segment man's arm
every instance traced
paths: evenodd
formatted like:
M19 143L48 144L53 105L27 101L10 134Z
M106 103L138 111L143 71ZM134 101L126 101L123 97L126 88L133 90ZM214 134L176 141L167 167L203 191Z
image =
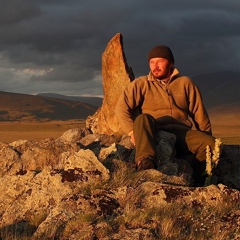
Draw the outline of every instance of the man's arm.
M193 83L189 86L189 115L192 119L194 123L197 130L204 132L208 134L212 135L211 123L207 112L202 100L202 96L200 91L198 87Z
M132 135L133 125L134 120L136 116L136 110L139 106L139 104L141 100L141 90L136 80L135 80L129 84L120 96L115 108L115 114L118 120L120 125L124 131L124 132L130 136Z

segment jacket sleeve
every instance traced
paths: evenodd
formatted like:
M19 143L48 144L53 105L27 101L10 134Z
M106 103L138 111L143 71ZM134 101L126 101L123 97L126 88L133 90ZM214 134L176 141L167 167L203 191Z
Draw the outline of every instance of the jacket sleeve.
M137 109L139 106L142 98L141 89L138 84L137 80L135 80L129 84L120 96L115 108L115 114L118 120L120 125L125 133L127 133L127 134L133 130L133 124L135 117Z
M194 123L197 130L204 132L208 134L212 135L212 132L210 119L207 112L202 100L202 96L200 91L198 87L197 87L191 80L188 88L189 100L189 115L192 119Z

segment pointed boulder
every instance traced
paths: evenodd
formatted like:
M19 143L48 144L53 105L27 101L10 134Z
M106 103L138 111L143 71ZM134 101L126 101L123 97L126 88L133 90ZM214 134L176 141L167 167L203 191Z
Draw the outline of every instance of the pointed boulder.
M125 56L123 48L123 40L122 36L119 32L111 39L102 55L102 69L103 85L104 97L102 105L95 113L94 115L88 117L86 121L86 127L94 133L112 135L119 135L124 134L117 120L114 112L115 106L118 100L120 95L126 86L134 79L134 75L131 68L128 65Z

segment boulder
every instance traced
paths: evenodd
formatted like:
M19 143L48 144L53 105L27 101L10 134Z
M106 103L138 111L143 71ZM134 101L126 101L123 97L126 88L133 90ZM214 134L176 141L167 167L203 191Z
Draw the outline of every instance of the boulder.
M94 115L90 116L86 119L86 127L94 133L113 135L112 134L118 135L123 133L114 113L115 106L117 102L120 95L126 86L134 79L134 75L131 68L128 66L127 62L123 48L123 40L122 36L119 32L111 39L102 55L102 68L103 88L104 96L102 106L98 109Z
M74 129L70 129L67 131L63 133L64 134L57 139L61 142L67 141L68 142L75 142L79 139L80 139L85 136L91 133L90 132L88 129L84 128L76 128Z

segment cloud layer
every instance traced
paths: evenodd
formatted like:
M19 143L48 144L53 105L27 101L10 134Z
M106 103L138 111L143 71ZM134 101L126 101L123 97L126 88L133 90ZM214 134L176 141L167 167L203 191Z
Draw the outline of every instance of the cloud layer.
M123 35L124 50L129 64L137 77L148 73L147 55L149 50L156 45L163 44L170 46L174 54L176 66L182 74L192 76L207 73L223 71L239 71L240 63L240 49L239 45L240 39L240 4L239 0L226 1L222 0L184 0L180 1L176 0L161 1L151 0L124 0L120 1L102 0L98 2L94 0L33 0L0 0L0 75L1 91L35 94L41 92L51 92L70 95L80 95L85 94L102 95L101 56L111 38L119 32Z

